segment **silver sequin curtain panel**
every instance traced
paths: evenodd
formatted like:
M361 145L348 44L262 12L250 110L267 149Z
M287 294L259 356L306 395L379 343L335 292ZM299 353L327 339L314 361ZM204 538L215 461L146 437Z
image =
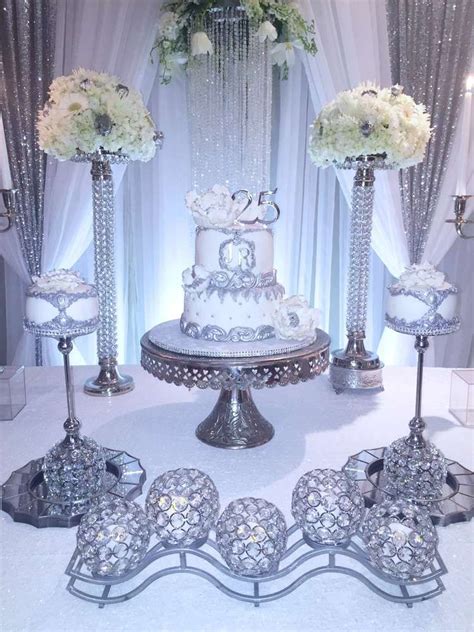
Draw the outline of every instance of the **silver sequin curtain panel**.
M18 191L18 210L16 222L22 252L30 275L39 274L43 234L43 204L46 158L37 143L35 124L38 111L47 100L47 90L53 77L54 59L56 0L0 0L0 98L10 167L13 185Z
M474 17L474 0L386 0L388 33L392 81L403 86L406 93L414 97L415 101L426 104L434 131L423 163L400 172L400 184L404 225L407 236L410 259L413 264L421 261L433 215L437 205L442 181L450 154L465 80L471 60Z
M0 0L0 101L13 187L17 189L18 208L15 220L21 249L30 276L40 273L43 232L43 210L46 158L37 143L35 124L38 111L47 100L47 90L53 77L55 32L56 0ZM35 357L37 366L42 364L41 338L35 337Z

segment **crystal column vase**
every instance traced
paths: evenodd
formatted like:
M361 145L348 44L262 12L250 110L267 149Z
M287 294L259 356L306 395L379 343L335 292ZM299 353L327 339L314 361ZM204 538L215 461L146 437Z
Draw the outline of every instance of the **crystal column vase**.
M346 389L382 389L382 371L383 365L376 353L366 350L364 345L367 315L368 289L370 266L370 254L374 196L375 168L388 168L383 159L369 156L348 161L338 166L342 168L356 168L353 184L349 258L349 277L346 306L346 328L348 341L345 349L339 349L331 353L329 379L336 392L339 393Z
M97 351L100 370L98 376L87 380L84 387L85 392L90 395L109 396L127 393L134 388L133 377L120 374L117 364L118 347L117 340L116 292L115 277L115 257L114 250L115 228L113 177L110 162L126 162L128 157L97 152L91 156L91 168L93 195L93 220L94 242L95 283L98 292L100 323L97 334Z

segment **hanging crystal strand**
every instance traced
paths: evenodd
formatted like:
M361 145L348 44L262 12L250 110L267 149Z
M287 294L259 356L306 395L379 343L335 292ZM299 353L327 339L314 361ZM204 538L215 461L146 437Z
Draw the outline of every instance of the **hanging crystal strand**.
M370 266L370 254L374 196L374 178L373 157L358 158L355 165L356 173L353 181L349 257L349 273L346 308L346 326L348 341L346 348L335 351L331 354L330 373L330 380L337 393L345 389L372 388L382 388L381 370L383 366L376 354L366 350L364 344L367 313L368 289Z
M218 7L209 10L202 23L195 25L195 29L205 30L213 46L213 55L200 56L191 60L189 66L189 110L192 127L191 131L193 156L193 184L196 189L204 190L216 183L226 183L231 190L246 188L256 193L269 187L272 93L272 74L268 43L261 43L256 36L256 29L250 24L246 12L237 1L232 6Z
M134 385L133 379L128 375L121 376L117 368L117 356L118 352L117 337L115 270L114 243L115 229L113 177L110 162L104 155L98 152L97 158L92 160L91 170L93 191L93 218L94 240L95 280L98 295L100 319L100 324L97 334L97 348L100 371L98 377L87 380L84 387L85 392L92 395L102 395L107 396L125 393L133 389Z

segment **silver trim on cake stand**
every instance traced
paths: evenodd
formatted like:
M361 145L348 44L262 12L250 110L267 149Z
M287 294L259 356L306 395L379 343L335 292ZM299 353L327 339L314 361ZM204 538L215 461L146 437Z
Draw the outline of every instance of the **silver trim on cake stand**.
M340 393L347 389L382 389L382 364L377 354L366 350L364 344L366 327L371 239L374 198L375 169L388 169L393 167L381 156L361 156L357 158L349 158L342 163L334 165L338 168L356 170L353 183L350 233L348 290L346 300L346 326L348 342L345 348L331 352L329 374L329 379L336 393Z
M141 362L143 368L157 378L176 385L183 385L189 388L196 387L202 389L209 388L221 391L217 402L212 412L197 428L196 435L203 442L214 447L233 449L252 448L266 443L273 437L274 428L259 412L252 398L251 388L260 389L277 385L283 386L313 379L327 368L329 351L330 337L324 332L318 329L316 341L303 348L277 355L245 357L204 357L197 353L192 355L164 349L150 340L152 330L144 335L141 340L142 353ZM179 321L175 321L177 333L179 331ZM254 342L255 347L258 348L258 342Z
M156 581L171 574L183 574L194 575L206 580L227 596L256 606L277 600L288 595L313 577L327 573L339 573L353 577L364 584L377 595L387 600L411 607L416 603L438 596L445 590L441 577L448 571L438 552L428 570L419 578L402 582L383 573L372 564L367 555L365 546L357 534L345 545L320 545L308 542L299 536L300 530L294 525L288 529L288 547L282 558L279 571L258 577L238 575L223 564L215 541L210 537L202 546L180 547L165 547L158 543L149 550L137 568L118 577L101 577L90 573L84 564L77 548L64 572L70 577L67 588L70 593L86 601L97 604L101 608L109 604L116 604L132 599Z

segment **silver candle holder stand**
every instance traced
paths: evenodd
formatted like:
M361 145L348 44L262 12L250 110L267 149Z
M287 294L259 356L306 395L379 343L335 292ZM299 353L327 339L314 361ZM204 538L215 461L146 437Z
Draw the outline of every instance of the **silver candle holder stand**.
M16 214L17 204L17 197L18 189L0 189L0 233L5 233L13 226ZM6 225L3 223L6 219Z
M465 225L470 224L474 224L474 220L470 219L465 219L465 215L467 208L467 201L473 197L473 195L461 194L463 195L453 195L454 203L454 210L455 218L446 220L445 223L454 224L457 235L463 239L473 239L474 235L466 235L464 232Z

